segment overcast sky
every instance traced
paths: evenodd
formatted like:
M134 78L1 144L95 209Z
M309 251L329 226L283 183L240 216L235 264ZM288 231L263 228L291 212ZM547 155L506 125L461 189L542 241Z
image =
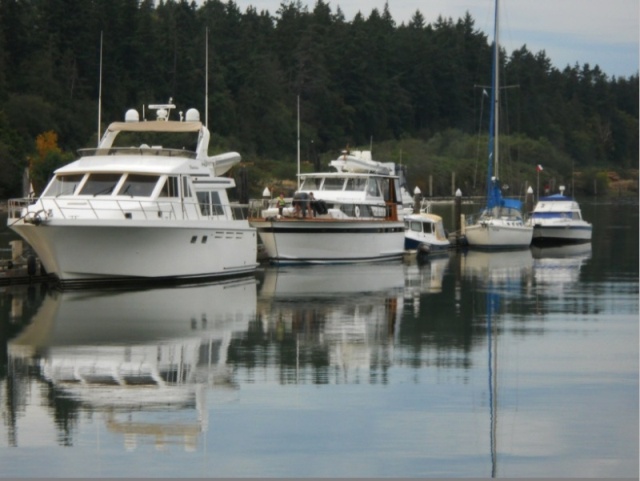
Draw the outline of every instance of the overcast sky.
M561 70L568 65L573 66L577 63L581 66L587 62L593 68L596 64L609 76L629 76L638 73L639 57L639 0L501 0L501 44L509 53L525 44L533 54L544 50L554 66ZM418 9L429 23L433 23L440 15L446 18L460 19L468 11L475 21L475 26L493 38L493 0L388 0L389 10L397 25L408 21ZM386 0L329 0L329 4L334 14L339 6L349 22L359 10L367 18L375 7L382 13ZM267 10L274 16L282 3L289 3L289 0L233 0L243 12L250 4L259 11ZM311 12L316 0L300 0Z

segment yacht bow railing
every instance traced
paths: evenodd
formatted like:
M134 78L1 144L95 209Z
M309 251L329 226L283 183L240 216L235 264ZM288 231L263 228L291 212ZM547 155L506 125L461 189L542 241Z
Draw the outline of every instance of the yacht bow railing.
M235 203L223 204L202 204L192 201L184 201L180 202L120 199L62 199L48 198L42 199L23 198L19 199L10 199L8 203L8 219L15 222L32 217L34 221L43 221L51 218L74 219L99 219L108 220L131 219L155 221L160 220L197 220L226 218L232 220L246 220L248 216L248 205Z

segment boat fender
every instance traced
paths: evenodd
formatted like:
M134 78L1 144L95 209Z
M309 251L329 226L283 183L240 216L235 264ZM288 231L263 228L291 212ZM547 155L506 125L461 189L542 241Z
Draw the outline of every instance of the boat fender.
M354 213L355 213L355 217L360 217L360 210L359 206L355 206Z

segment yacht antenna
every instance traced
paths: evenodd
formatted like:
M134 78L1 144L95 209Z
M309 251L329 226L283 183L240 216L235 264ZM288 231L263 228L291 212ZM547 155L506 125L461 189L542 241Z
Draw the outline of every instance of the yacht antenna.
M205 125L208 129L208 26L206 27L205 42Z
M99 72L99 88L98 111L98 119L97 140L97 144L99 147L101 136L101 109L102 87L102 64L103 42L103 31L101 31L100 38L100 49Z
M297 186L299 190L300 186L300 99L298 94L297 99L297 168L298 172L297 181Z

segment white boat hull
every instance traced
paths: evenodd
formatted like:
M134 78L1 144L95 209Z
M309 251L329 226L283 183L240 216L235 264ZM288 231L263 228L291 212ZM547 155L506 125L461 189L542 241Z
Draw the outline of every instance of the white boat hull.
M325 220L255 220L250 223L256 228L270 260L275 263L347 263L377 261L402 257L404 250L404 223L399 221L351 220L347 221Z
M532 241L533 233L533 228L519 222L509 221L500 221L496 219L478 223L466 227L465 232L468 245L472 247L491 249L517 249L529 247Z
M592 226L585 222L575 223L538 224L534 224L533 229L533 243L553 242L560 243L581 243L591 241L592 235Z
M151 279L182 279L227 276L253 271L257 266L257 243L256 232L244 221L209 222L205 221L124 222L116 220L50 220L40 225L18 222L11 227L33 247L47 273L55 275L61 282L104 281L132 278Z

